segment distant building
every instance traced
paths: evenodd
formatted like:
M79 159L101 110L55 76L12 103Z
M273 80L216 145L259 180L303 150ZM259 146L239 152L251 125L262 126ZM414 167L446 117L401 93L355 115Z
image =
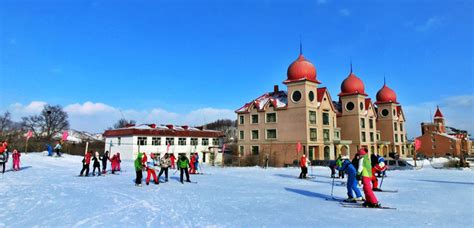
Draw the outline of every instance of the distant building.
M123 128L104 131L105 143L105 150L109 151L113 154L120 152L122 159L134 159L139 151L144 152L148 154L153 153L159 153L161 157L165 152L173 153L176 157L181 154L185 154L189 157L191 153L198 153L200 162L207 163L220 163L222 158L221 154L222 140L224 136L224 132L186 126L177 126L173 125L157 126L154 123L149 125L130 126Z
M446 126L444 117L438 106L432 123L421 123L421 127L422 135L416 138L421 141L421 148L417 151L429 156L433 156L437 157L446 156L450 156L461 157L461 155L469 155L472 151L472 142L469 135L467 131L460 130L450 127Z

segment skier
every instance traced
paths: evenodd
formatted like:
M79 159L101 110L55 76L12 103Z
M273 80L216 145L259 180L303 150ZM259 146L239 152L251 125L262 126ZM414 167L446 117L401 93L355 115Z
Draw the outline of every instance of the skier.
M109 151L105 151L104 155L102 157L102 173L105 174L106 174L107 170L106 172L107 165L107 161L111 159L110 158Z
M83 167L81 171L79 176L83 176L84 170L85 172L85 176L87 177L89 173L89 167L91 159L92 151L88 151L90 152L86 152L82 161L83 165Z
M348 178L346 188L347 186L347 191L348 199L344 200L346 202L350 202L363 201L362 195L357 185L356 175L357 173L355 168L352 164L348 157L341 157L343 158L337 160L336 165L337 163L337 169L341 172L345 172L348 174ZM354 196L353 192L355 192L355 198Z
M116 165L117 171L121 171L121 161L120 152L117 152L117 161Z
M15 171L19 171L20 169L20 156L21 156L19 151L15 149L14 149L12 154L13 164L13 170Z
M92 175L95 176L95 171L97 167L98 170L98 176L102 175L101 174L100 165L100 158L98 150L97 152L96 150L95 155L92 159L93 163L93 170Z
M142 179L143 177L143 173L142 173L144 165L143 162L144 159L146 162L146 158L142 152L138 152L137 157L134 162L135 169L136 173L136 177L135 186L141 186Z
M170 160L168 152L167 154L166 152L164 156L160 161L160 165L161 169L158 176L158 181L163 173L164 172L165 174L165 182L168 182L168 169L170 165Z
M355 169L358 170L359 164L359 156L357 152L354 156L353 160L351 162Z
M372 176L372 170L370 158L367 153L367 149L365 148L361 148L358 153L360 160L359 158L359 163L357 175L359 182L362 181L364 194L365 194L366 201L363 204L364 207L374 207L376 208L381 206L377 199L372 190L371 182Z
M383 191L379 188L378 187L378 180L376 176L376 173L380 173L385 172L385 171L387 168L384 162L384 159L380 157L379 157L378 161L381 161L375 165L372 169L372 182L373 186L372 190L375 191Z
M382 162L383 162L384 166L380 168L384 170L377 171L377 176L379 177L384 176L382 177L387 177L386 172L387 168L388 170L388 166L385 162L385 159L383 157L379 156L378 161L379 167Z
M183 185L183 173L187 174L186 175L186 182L191 182L189 178L188 165L189 167L189 160L186 156L185 154L182 154L178 160L177 163L178 163L177 165L180 170L180 181Z
M306 178L307 172L307 160L305 154L303 154L300 160L300 164L301 172L299 178L301 179Z
M195 161L194 163L195 173L198 173L199 175L199 156L197 152L195 154Z
M111 159L111 164L112 174L115 174L115 171L117 171L117 154L114 154Z
M173 153L172 153L170 157L171 167L171 169L175 169L176 167L175 166L175 162L176 158Z
M331 178L337 178L335 177L336 171L336 161L330 161L329 163L329 167L331 170Z
M2 171L2 175L5 171L5 168L6 164L8 161L9 155L7 149L7 145L9 145L5 142L4 141L1 145L0 143L0 164L3 166Z
M48 152L48 156L53 156L53 148L50 146L52 145L46 144L46 148Z
M343 171L338 170L338 178L340 178L344 179L345 177L345 172ZM342 155L338 155L337 161L338 160L342 161L343 160L341 156Z
M150 156L150 161L147 161L146 154L144 157L144 163L146 167L147 175L146 181L146 185L149 185L149 183L152 175L153 177L154 182L157 186L159 183L159 178L156 177L156 170L157 164L156 159L157 159L154 153L151 153Z
M189 163L190 168L189 169L189 173L191 174L195 174L196 172L195 167L195 163L196 159L194 155L192 153L191 155L191 159Z
M54 146L54 151L55 151L58 157L62 156L61 155L61 151L62 147L59 140L58 142L57 140L55 147Z

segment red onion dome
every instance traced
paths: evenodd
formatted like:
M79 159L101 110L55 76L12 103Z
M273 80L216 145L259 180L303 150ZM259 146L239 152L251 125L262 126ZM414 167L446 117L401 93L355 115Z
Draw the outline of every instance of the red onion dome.
M397 97L395 91L390 88L384 84L384 86L377 92L376 97L376 103L397 103Z
M366 96L365 92L365 88L364 84L361 79L357 77L354 73L351 72L347 78L342 82L341 87L341 92L338 96L352 95L361 94L359 95L364 95Z
M298 58L288 67L287 74L287 82L305 80L307 80L315 82L320 83L316 78L317 72L316 74L316 69L315 67L310 61L306 60L302 54L300 54Z

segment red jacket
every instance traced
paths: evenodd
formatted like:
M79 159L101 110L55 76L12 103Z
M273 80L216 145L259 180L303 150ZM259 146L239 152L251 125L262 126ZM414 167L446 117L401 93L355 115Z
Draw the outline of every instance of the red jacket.
M302 157L300 161L300 167L306 167L307 165L307 161L306 157Z
M19 159L21 155L19 151L17 151L17 152L12 154L12 158L15 159Z
M91 158L91 154L90 153L86 153L84 160L84 163L88 165L89 163L90 165Z

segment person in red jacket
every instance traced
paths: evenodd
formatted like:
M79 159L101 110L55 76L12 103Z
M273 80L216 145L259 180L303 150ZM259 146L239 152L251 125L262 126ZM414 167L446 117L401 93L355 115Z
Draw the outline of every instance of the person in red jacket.
M9 155L7 149L7 145L6 141L0 144L0 165L2 165L2 175L5 171L5 167L8 160Z
M171 169L175 169L176 167L175 166L175 162L176 158L172 152L170 157L171 165Z
M13 162L13 170L15 171L19 171L20 169L20 156L21 156L19 151L15 149L12 154Z
M387 168L383 160L379 159L379 163L375 165L372 169L372 182L373 186L372 190L375 191L383 191L379 188L378 187L378 180L376 176L376 173L383 173Z
M146 181L146 185L149 185L149 183L151 179L152 176L154 181L154 182L157 186L159 183L156 173L157 163L157 155L156 155L153 153L151 153L150 156L150 161L146 161L146 155L144 155L145 162L144 163L147 173Z
M83 165L83 167L81 171L79 176L83 176L84 170L86 178L89 174L89 169L92 153L92 151L88 151L90 152L86 152L82 161Z
M117 165L117 171L121 171L121 161L120 152L117 152L117 162L116 167Z
M299 178L301 179L306 178L307 172L307 160L305 154L303 154L300 160L301 173L300 174Z
M190 164L189 162L190 168L190 172L188 173L193 174L195 174L196 173L195 166L196 159L195 156L191 155Z

